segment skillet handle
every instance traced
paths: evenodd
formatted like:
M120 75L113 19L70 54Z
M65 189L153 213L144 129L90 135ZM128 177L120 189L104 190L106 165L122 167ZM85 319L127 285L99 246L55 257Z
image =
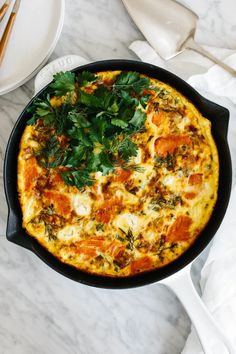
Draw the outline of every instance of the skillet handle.
M8 218L7 222L7 226L6 235L8 240L17 244L29 250L32 250L32 237L28 236L29 235L19 233L19 225L22 221L19 218L19 213L14 214L16 213L11 209L13 208L9 208Z
M204 97L203 98L202 96L200 105L204 105L204 111L207 116L215 124L212 124L212 126L213 134L215 130L216 131L218 135L222 137L223 140L227 140L228 129L229 123L229 116L230 114L228 109L215 103L210 101Z
M35 90L34 95L35 95L43 88L52 81L53 77L53 75L59 72L63 71L68 71L74 69L79 66L84 65L89 63L89 60L77 55L69 55L62 57L58 58L44 66L38 73L35 79L34 86Z
M170 277L161 282L166 285L173 290L176 295L182 303L186 310L197 332L205 354L234 354L235 352L228 340L225 337L216 323L215 319L212 316L205 305L202 301L195 289L191 279L190 272L190 265Z

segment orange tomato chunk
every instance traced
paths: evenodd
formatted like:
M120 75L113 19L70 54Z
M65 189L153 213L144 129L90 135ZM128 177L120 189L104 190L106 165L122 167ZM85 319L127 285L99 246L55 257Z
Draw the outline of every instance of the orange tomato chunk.
M88 239L77 242L76 247L76 253L81 254L82 254L88 259L95 257L98 255L98 252L103 252L104 250L104 246L105 238L101 236L97 236L99 237L92 237Z
M130 177L132 172L129 170L125 170L121 168L118 168L116 171L116 175L114 179L116 182L120 182L122 183L127 181Z
M30 157L25 163L25 169L24 173L25 189L26 191L30 190L33 186L35 182L39 176L39 173L36 166L36 161L35 157Z
M125 246L120 242L116 240L114 240L107 246L106 253L107 253L113 257L115 258L121 255L121 253L122 255L125 249Z
M153 265L151 258L147 256L145 256L141 258L133 261L131 264L131 274L151 269Z
M50 204L53 204L56 210L59 214L63 216L67 216L70 215L72 209L69 197L61 193L52 191L45 191L43 195Z
M190 200L195 198L197 194L194 192L186 192L185 194L184 192L184 196L186 199L190 199Z
M156 126L160 126L162 122L163 122L166 117L165 113L162 111L161 111L154 113L154 114L152 118L153 125L154 123Z
M51 187L57 187L59 183L60 184L64 182L63 181L59 173L57 173L53 175L52 176L50 180L50 184L53 186Z
M122 200L119 198L114 198L112 199L106 200L102 205L102 207L97 210L95 216L96 220L99 222L104 223L108 223L116 213L118 209L122 206Z
M185 135L169 135L169 136L157 138L155 142L155 147L156 153L160 156L165 157L169 154L170 154L174 153L176 149L182 145L187 145L191 144L191 140L189 136Z
M190 236L189 229L192 223L192 219L188 216L184 215L180 215L182 216L178 216L174 223L171 226L166 237L166 241L169 242L183 241L188 240L189 236Z
M188 183L191 185L201 185L203 180L203 175L199 173L195 173L197 174L191 174L189 177Z

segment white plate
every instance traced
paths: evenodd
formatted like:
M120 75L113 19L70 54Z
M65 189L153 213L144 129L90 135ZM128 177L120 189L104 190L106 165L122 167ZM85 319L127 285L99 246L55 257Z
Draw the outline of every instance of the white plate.
M48 59L55 47L61 32L63 24L65 8L65 4L64 0L21 0L21 4L15 22L3 61L0 68L0 95L4 94L18 87L31 78L43 65ZM7 20L7 15L0 25L0 37L3 30L3 28ZM15 2L12 0L11 8ZM0 5L4 2L1 0ZM7 12L9 16L10 11Z

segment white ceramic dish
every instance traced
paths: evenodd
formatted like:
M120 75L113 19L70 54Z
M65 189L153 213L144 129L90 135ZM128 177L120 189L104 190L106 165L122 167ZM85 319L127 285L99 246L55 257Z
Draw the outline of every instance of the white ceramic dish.
M27 81L41 69L50 56L56 45L62 29L65 9L65 0L21 0L21 3L7 48L4 59L0 68L0 96L15 89ZM7 15L0 25L0 37L7 20ZM15 2L12 1L11 8ZM9 15L11 9L9 9L8 14Z

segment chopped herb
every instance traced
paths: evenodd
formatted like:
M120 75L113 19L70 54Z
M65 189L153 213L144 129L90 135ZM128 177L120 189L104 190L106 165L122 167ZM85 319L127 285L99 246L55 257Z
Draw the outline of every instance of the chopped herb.
M103 228L104 228L104 224L100 223L99 223L97 224L96 225L96 230L99 231L104 231Z
M93 185L93 180L90 175L89 171L88 171L84 169L82 170L73 170L62 172L61 175L64 181L67 185L75 186L79 189L80 189L86 186L86 185L89 186Z
M82 73L78 75L78 80L79 86L83 87L96 81L96 77L95 75L88 71L83 71Z
M135 171L136 172L143 173L145 170L145 168L136 164L132 164L124 163L121 165L122 169L127 170Z
M138 148L136 144L129 139L131 138L125 137L127 138L123 139L118 147L118 151L120 154L121 158L125 160L126 161L128 161L130 157L135 156L137 156L137 150Z
M54 209L53 205L51 205L47 207L46 212L48 215L53 215L55 213L55 209Z
M54 75L54 80L49 86L56 96L60 96L68 94L67 93L75 90L75 74L68 71L66 72L60 72Z
M143 96L140 98L140 102L143 107L144 108L145 108L147 104L150 97L150 95L145 95L147 96Z
M52 225L45 223L45 228L47 235L49 241L56 240L57 238L56 234L53 232L53 228Z
M149 87L150 81L148 78L141 78L139 73L135 72L122 72L118 77L114 85L113 86L115 90L120 90L129 91L127 92L133 91L137 94L142 94L144 89Z
M38 97L28 109L27 112L33 114L32 116L27 122L28 125L32 125L36 123L39 118L43 119L45 125L49 125L54 123L55 117L55 112L53 108L50 103L50 97L48 93L43 99L39 99Z
M146 113L141 110L142 109L137 109L134 114L134 115L130 121L128 122L131 124L136 128L138 129L142 127L146 119Z
M169 199L165 199L163 196L159 196L151 200L150 206L152 210L157 211L161 209L162 208L174 209L177 205L182 203L182 200L180 196L176 195L172 195Z
M156 254L159 258L161 262L163 262L165 258L164 254L167 250L172 252L174 253L178 244L176 243L171 243L170 245L166 245L165 238L166 237L161 237L160 242L159 240L158 250Z
M120 242L124 242L126 240L123 238L118 234L115 235L117 236L115 236L117 240L122 241ZM123 230L122 229L122 231L123 231Z
M158 96L163 99L168 98L169 98L170 92L163 88L159 88Z
M125 232L123 229L119 228L124 235L125 235L126 239L127 243L128 241L127 247L128 249L133 250L134 248L134 236L131 229L128 230L128 232Z
M169 170L173 169L175 166L175 159L173 155L169 154L168 153L166 157L163 157L157 156L156 155L155 160L158 166L164 166Z
M123 129L128 127L128 123L121 119L115 119L115 118L111 120L111 123L114 125L119 127Z
M63 164L66 160L68 155L66 151L61 148L58 140L55 136L51 136L44 146L40 151L35 151L35 155L37 160L40 165L46 168L54 168Z

